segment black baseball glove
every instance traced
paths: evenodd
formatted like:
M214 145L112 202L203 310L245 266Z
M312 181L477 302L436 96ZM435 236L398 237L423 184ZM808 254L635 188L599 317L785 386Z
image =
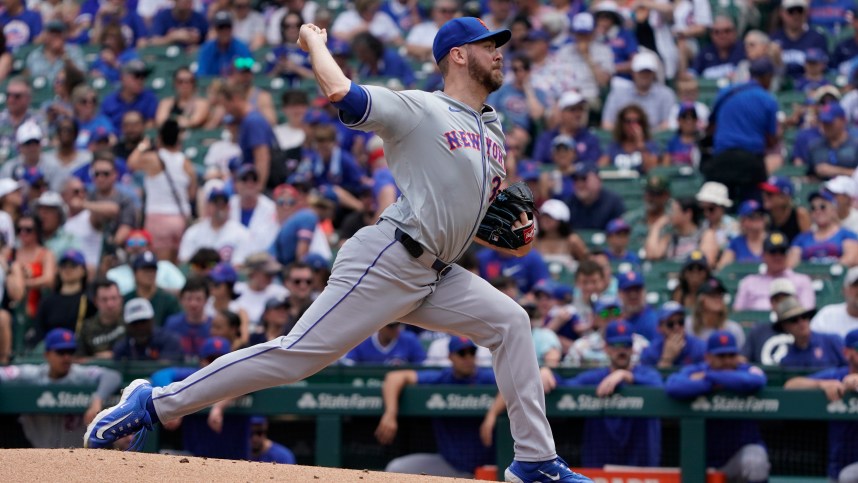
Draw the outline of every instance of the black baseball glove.
M530 243L534 238L536 231L534 220L535 207L533 194L529 187L523 182L516 182L498 193L488 209L477 231L476 236L492 245L515 250ZM528 224L515 229L511 228L519 219L522 212L527 214Z

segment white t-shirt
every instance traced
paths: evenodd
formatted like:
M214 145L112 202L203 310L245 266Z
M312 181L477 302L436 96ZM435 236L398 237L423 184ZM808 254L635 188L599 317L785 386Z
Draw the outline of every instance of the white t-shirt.
M84 210L75 215L69 217L63 227L65 231L73 237L77 246L81 248L82 253L88 266L93 267L98 266L102 250L102 232L94 228L91 223L91 212L88 210Z
M14 223L10 215L4 211L0 211L0 234L5 242L6 246L12 247L15 246L16 241L15 234L15 228Z
M369 24L369 32L384 42L389 42L401 36L399 28L393 19L386 13L379 11L375 13ZM331 31L335 36L344 34L350 32L366 23L355 10L348 10L341 13L336 19L331 27Z
M291 127L288 123L284 123L275 127L273 130L279 145L282 150L286 150L303 145L306 138L306 133L303 129Z
M434 39L439 29L435 22L430 21L424 22L417 25L410 31L406 39L406 44L423 47L430 47L433 45Z
M816 332L836 334L845 339L846 334L852 330L858 329L858 318L849 315L846 309L846 303L828 305L819 310L811 321L811 330Z
M231 141L221 140L213 143L209 148L204 159L203 163L207 170L215 168L221 173L229 173L229 162L231 158L238 157L242 154L241 149L237 144Z
M269 284L263 291L252 291L245 282L240 282L235 285L234 289L236 293L241 294L234 301L237 307L244 309L247 314L251 322L250 326L252 330L259 325L260 319L264 311L266 301L271 298L285 299L289 294L289 290L280 284L274 283Z
M233 23L233 36L244 43L249 47L257 36L264 32L265 24L265 20L262 14L252 10L244 19L240 19L234 18Z
M246 227L250 234L250 239L248 249L249 254L260 252L266 252L278 234L280 229L280 225L277 219L276 206L272 200L261 193L258 197L257 204ZM233 195L229 201L230 209L230 219L241 224L241 213L240 200L238 195Z
M194 254L201 248L212 248L219 252L222 260L234 264L242 264L247 256L251 253L248 249L250 244L250 235L247 229L238 222L229 219L219 230L212 227L210 218L205 218L187 229L181 241L178 255L180 262L187 263Z

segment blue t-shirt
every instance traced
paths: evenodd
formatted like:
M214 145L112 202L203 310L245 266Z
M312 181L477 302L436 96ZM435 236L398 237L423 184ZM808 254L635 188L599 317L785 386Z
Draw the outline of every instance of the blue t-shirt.
M858 432L858 422L844 421L833 421L828 423L828 477L837 481L840 472L844 467L858 461L858 447L853 440ZM848 365L842 367L826 369L807 376L816 380L834 380L841 381L850 373Z
M494 447L484 447L478 434L483 418L432 418L433 426L437 449L446 462L458 470L466 472L473 472L475 468L488 464L494 464L495 458ZM476 373L471 377L464 379L456 378L451 367L440 370L425 370L417 371L417 385L495 385L495 377L491 369L485 368L478 368Z
M611 164L619 169L628 170L636 170L643 173L643 157L642 152L638 151L629 152L624 150L620 144L613 142L609 145L607 150L609 158ZM660 153L660 147L653 141L647 141L645 144L647 150L652 154L658 156Z
M793 151L792 155L793 159L801 159L806 165L810 157L809 146L813 141L822 137L821 131L819 127L803 128L797 133L793 147Z
M819 88L823 86L832 85L828 80L824 78L820 80L811 80L804 76L801 77L795 80L793 89L795 90L802 91L809 95L814 91Z
M125 337L119 340L114 344L113 351L113 357L115 361L153 361L166 360L179 362L182 358L182 350L180 341L177 335L156 327L146 344L141 344L129 337Z
M418 338L412 331L401 330L398 338L386 347L382 347L378 341L376 335L369 337L349 352L345 357L348 362L359 364L374 364L395 366L413 364L420 364L426 359L426 353Z
M706 343L700 339L690 334L686 334L686 344L680 352L672 362L673 367L680 367L703 362L706 348ZM660 334L651 340L651 344L642 351L640 361L641 365L657 366L663 352L665 340Z
M806 53L810 48L816 48L827 53L828 49L828 45L825 36L813 29L807 29L798 39L794 40L790 39L786 34L784 30L780 30L772 36L772 40L780 45L782 52L782 59L786 67L786 74L791 77L796 78L800 77L804 72L804 68Z
M513 277L522 293L529 292L541 280L548 279L550 275L547 265L537 250L532 250L526 255L522 257L516 257L502 254L489 248L482 248L477 253L480 276L486 280L491 280L500 276Z
M728 248L729 250L733 251L736 263L758 263L762 262L762 252L758 253L754 253L748 245L747 238L743 235L738 236L729 241Z
M648 305L645 305L644 309L640 312L636 314L624 314L624 317L627 323L633 327L634 332L644 337L650 341L657 337L658 316L656 311Z
M239 40L232 38L226 49L221 49L216 40L211 40L204 43L200 49L197 56L198 66L196 77L225 76L230 72L234 59L241 57L250 57L251 53L249 49L244 43Z
M511 83L506 83L499 89L488 96L486 103L492 106L499 112L505 116L505 123L510 127L514 125L519 126L529 131L533 125L533 121L530 116L526 97L524 91L518 89ZM549 106L548 98L545 92L540 89L535 89L534 93L540 104L544 106Z
M208 31L208 23L204 15L198 12L193 11L187 20L180 21L174 18L172 8L166 8L158 12L153 19L151 32L153 36L162 37L174 29L186 28L198 30L199 34L199 43L204 42ZM177 44L185 47L188 45L181 42Z
M592 163L596 163L603 153L598 139L587 127L578 130L573 137L576 142L577 161ZM533 151L533 159L545 164L552 164L551 152L553 139L560 134L558 129L543 132L537 139Z
M298 242L302 240L310 242L319 220L314 211L308 208L305 208L295 213L284 223L279 232L269 251L283 266L288 265L296 260L295 253Z
M591 205L584 205L575 195L565 202L569 205L571 216L570 218L573 229L580 229L604 230L610 221L622 217L625 212L624 202L620 196L602 187L599 197Z
M103 99L101 107L101 112L110 120L117 135L121 135L121 121L123 116L130 111L137 111L141 113L145 121L154 119L159 101L157 97L153 91L146 89L142 93L129 103L122 99L119 95L119 91L109 94Z
M583 440L588 443L583 446L581 456L582 466L590 468L600 468L605 465L614 464L638 466L656 466L660 465L661 441L661 427L659 418L597 417L590 417L585 420ZM586 371L572 378L558 381L559 385L568 387L597 386L613 371L606 367ZM635 366L631 370L634 376L634 385L662 387L662 378L659 372L652 368L643 366ZM619 387L626 385L622 382Z
M620 29L615 37L607 39L607 42L613 51L615 64L619 64L627 62L637 53L639 46L635 34L627 29ZM629 74L617 74L623 77L630 78Z
M31 44L38 37L42 30L42 16L37 12L29 10L25 8L17 15L10 15L5 12L0 15L0 23L3 27L3 32L6 38L6 47L8 51L13 52L24 45Z
M831 36L835 35L840 27L849 25L848 19L856 7L856 0L811 0L809 11L809 22L812 27L820 27L828 31Z
M846 68L856 56L858 58L858 42L853 36L840 42L835 48L830 59L830 67L838 70Z
M253 150L257 147L265 145L270 147L276 144L276 138L270 125L260 112L253 110L246 115L240 122L238 136L238 144L242 153L242 164L254 164Z
M255 210L254 208L246 209L241 208L240 211L241 224L248 228L251 219Z
M382 189L387 186L393 185L396 190L397 199L401 193L396 185L395 180L389 168L381 168L374 171L373 176L373 195L376 200L378 200Z
M251 454L250 461L277 463L280 464L296 464L296 459L291 450L280 444L273 441L268 451L260 454L258 458L254 458Z
M843 255L843 243L847 240L853 240L858 241L858 235L849 230L841 227L836 233L829 238L824 240L816 240L812 231L807 231L800 234L792 241L792 246L801 248L801 260L823 263L832 263L837 261Z
M265 72L270 73L281 59L288 58L295 64L308 69L311 69L309 53L305 52L296 45L289 44L289 45L284 44L276 47L266 56L266 65ZM294 87L298 87L302 79L299 75L293 73L289 74L283 73L279 73L280 77L284 79L289 86Z
M701 77L708 79L717 79L730 77L734 71L739 62L745 58L744 47L742 41L737 41L727 58L721 58L716 47L710 44L702 48L694 60L692 69Z
M359 76L363 79L373 77L394 78L399 80L407 88L413 86L415 82L415 75L413 70L406 60L397 53L394 49L386 48L379 63L378 72L371 72L369 68L364 64L360 65L358 71Z
M99 56L90 66L90 70L101 72L105 79L110 83L117 83L120 81L121 73L120 69L108 64ZM129 48L120 54L117 59L120 66L134 59L139 59L139 56L135 48Z
M756 82L752 80L750 87L742 87L741 91L731 95L721 106L717 115L717 127L714 137L714 150L716 154L731 149L739 149L756 154L761 154L765 153L767 136L774 136L777 131L777 113L779 109L777 101L772 95ZM723 88L715 99L715 104L729 92L745 84Z
M803 349L798 348L793 342L788 345L788 352L779 362L780 366L786 368L816 368L835 367L848 364L843 354L843 340L836 334L832 334L811 332L810 340L807 348Z
M695 166L695 152L699 153L699 149L696 143L687 143L682 141L681 136L677 133L668 143L666 147L666 153L670 155L672 165L683 166Z
M131 6L126 5L126 15L119 19L111 15L104 16L103 24L119 23L123 37L127 46L134 47L140 39L149 37L149 31L144 20ZM78 22L93 22L99 6L97 1L88 1L81 9L80 13L75 21ZM92 29L85 29L76 37L69 40L69 42L79 44L88 44L92 42L90 35ZM91 5L95 6L93 11Z
M190 324L187 319L184 313L179 313L170 316L165 320L164 329L165 330L178 336L180 341L182 351L184 355L193 357L198 355L200 350L206 339L210 337L212 317L207 317L202 324Z
M306 169L312 170L312 178L316 186L329 185L341 186L353 194L357 194L362 186L362 181L365 173L355 160L351 154L338 147L335 147L330 158L326 163L319 154L312 150L308 151L308 158L310 165L306 167L300 167L299 171Z
M637 267L641 265L642 261L638 255L632 252L627 250L622 256L618 256L610 251L606 251L606 254L610 261L615 262L625 262L630 263Z

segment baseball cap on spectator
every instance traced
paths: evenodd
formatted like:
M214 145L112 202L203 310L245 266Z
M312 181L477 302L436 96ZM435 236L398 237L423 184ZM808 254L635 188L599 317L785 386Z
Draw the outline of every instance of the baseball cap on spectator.
M342 40L332 36L328 38L327 46L329 50L333 56L351 56L351 50L348 42Z
M237 170L235 175L236 179L243 180L247 176L251 174L255 175L258 179L259 174L254 164L246 163L240 165Z
M267 425L268 421L266 417L264 416L260 416L256 415L258 416L252 416L249 421L250 426L256 426Z
M537 181L540 177L541 171L537 162L528 160L526 160L518 163L517 171L520 178L525 181Z
M613 0L603 0L593 7L593 14L598 17L601 14L605 14L609 15L613 18L616 25L620 25L624 22L617 3Z
M669 181L666 177L659 175L649 175L646 180L645 185L645 192L656 195L661 194L668 193L670 189L670 185Z
M282 268L281 264L275 260L275 259L269 252L258 252L260 253L255 253L248 256L245 261L245 266L249 272L263 272L269 274L274 274L279 273Z
M229 195L226 190L220 187L215 187L210 190L207 197L208 202L213 202L218 200L229 201Z
M75 350L77 347L75 336L71 330L60 328L55 328L47 333L45 337L45 351L71 350Z
M530 31L527 35L525 39L527 41L543 41L547 42L551 40L551 35L547 31L540 29L535 29Z
M685 315L685 308L679 303L675 301L666 301L661 307L658 312L658 321L666 320L673 316L678 314Z
M750 216L754 214L760 214L765 213L765 211L761 204L758 201L750 199L752 200L747 200L742 203L739 208L738 213L739 217L746 217Z
M813 191L808 197L808 202L812 202L814 199L821 198L826 201L832 203L836 203L836 200L833 194L827 190L823 189L824 190Z
M710 181L705 183L704 183L695 197L697 201L710 203L727 208L731 207L733 204L729 197L729 193L728 188L723 184L718 182Z
M540 213L544 214L555 220L565 222L569 222L571 215L569 208L564 202L554 199L548 199L540 206Z
M618 289L622 291L645 286L644 278L641 273L633 271L629 271L618 275L617 274L618 284Z
M727 289L719 279L715 277L709 277L701 286L699 290L699 294L714 295L722 295L728 293Z
M476 344L468 338L464 337L451 335L450 340L448 344L448 349L450 354L456 353L460 351L460 350L472 348L476 349Z
M126 324L130 324L141 321L149 320L154 318L154 310L149 300L138 297L130 300L125 304L123 318Z
M104 142L110 141L110 136L111 136L110 132L103 128L99 126L92 135L89 144Z
M574 295L574 291L571 286L563 283L555 283L553 298L560 301L567 302L571 301Z
M508 42L511 37L511 32L506 29L491 31L482 20L472 17L460 17L446 22L438 31L433 42L433 55L437 63L441 61L449 52L453 48L487 39L494 39L497 49Z
M135 244L140 243L136 240L141 240L145 241L145 245L152 245L152 239L151 235L147 230L143 229L136 229L130 231L126 240L126 246L130 246L132 242Z
M2 178L0 181L0 198L1 198L22 188L21 187L18 182L17 182L11 178Z
M763 247L764 251L768 253L780 251L785 252L790 248L790 244L784 235L778 232L773 232L768 235L764 241Z
M707 341L707 347L706 352L713 355L724 354L737 354L739 351L735 336L731 333L725 330L715 330L709 337Z
M751 61L749 68L749 72L752 77L759 77L767 75L770 75L774 73L775 67L772 61L768 56L765 56Z
M799 300L794 296L788 296L776 304L774 308L776 318L771 327L777 332L784 332L783 327L784 323L790 320L800 317L805 317L812 318L816 312L815 308L808 309L802 306Z
M214 357L219 357L228 353L231 352L231 347L230 343L226 338L220 337L208 337L203 343L199 351L199 357L202 359L208 359Z
M558 108L562 110L568 108L574 107L587 101L578 91L571 90L563 93L558 101Z
M630 232L631 228L626 221L621 218L617 218L609 222L606 227L606 233L610 235L622 232Z
M786 278L778 278L773 281L770 285L769 292L769 298L774 297L780 295L787 295L796 296L797 292L795 286L792 281Z
M682 118L685 114L692 113L696 119L697 115L696 105L692 102L680 102L677 118Z
M853 349L854 350L858 350L858 329L854 329L847 333L844 340L844 344L845 348Z
M820 108L818 115L820 122L825 123L829 123L839 118L844 119L846 118L846 113L839 103L835 102L829 102Z
M208 276L211 281L216 284L225 283L235 283L238 279L238 274L232 265L227 262L219 262L208 274Z
M824 186L826 190L834 194L838 194L847 195L854 198L858 195L858 187L851 176L840 175L833 178L825 183Z
M316 271L324 269L331 269L330 265L329 260L320 254L311 252L306 255L305 256L302 261L311 267L312 271Z
M767 180L759 185L760 189L771 194L783 194L791 197L795 194L795 189L793 183L788 177L782 176L770 176Z
M536 283L533 288L532 291L534 295L541 293L553 297L556 287L555 283L547 279L543 279Z
M693 266L697 266L702 267L705 269L709 269L708 261L704 255L700 250L694 250L687 256L682 268L683 271Z
M215 27L228 26L232 26L233 22L232 16L229 11L222 10L215 13L213 18L212 23Z
M50 21L45 24L45 30L49 32L56 33L63 33L67 31L68 27L65 22L55 19Z
M805 62L815 62L828 64L828 59L827 53L818 48L811 48L806 51L805 56Z
M143 61L139 59L132 59L121 66L121 72L136 75L148 76L152 72L152 68L151 68Z
M608 324L605 329L605 341L607 345L624 345L630 348L633 343L633 330L627 322L620 320L618 321L614 321Z
M16 142L19 144L25 144L31 141L41 141L43 137L42 129L34 122L30 121L26 121L17 128L16 135Z
M40 195L40 196L36 201L36 207L51 207L61 209L63 209L65 205L61 195L55 192L51 191L46 191Z
M658 72L660 64L659 60L656 54L646 51L642 51L633 56L631 67L633 72L649 71Z
M267 311L272 309L281 308L290 308L290 303L288 298L271 297L266 300L264 307L264 310Z
M157 268L159 262L153 252L149 251L145 251L134 258L132 262L132 267L135 271L139 269L150 268Z
M552 141L552 147L555 148L561 146L563 146L569 149L574 149L576 144L575 139L570 136L566 135L557 135Z
M598 174L598 168L595 164L586 162L579 162L574 165L574 172L572 176L573 178L584 177L589 174Z
M858 267L853 267L848 270L844 279L843 284L844 287L848 287L854 285L858 282Z
M790 8L797 7L807 8L808 4L806 0L783 0L781 3L781 7L785 10Z
M74 249L69 249L63 252L58 262L61 265L67 262L70 262L78 266L85 266L85 258L83 254L78 250Z
M602 295L594 302L593 307L594 312L600 312L607 309L612 308L617 308L621 307L620 301L615 297L608 295Z
M573 33L580 34L588 34L593 32L595 27L595 23L593 15L588 12L580 12L573 17L571 29Z

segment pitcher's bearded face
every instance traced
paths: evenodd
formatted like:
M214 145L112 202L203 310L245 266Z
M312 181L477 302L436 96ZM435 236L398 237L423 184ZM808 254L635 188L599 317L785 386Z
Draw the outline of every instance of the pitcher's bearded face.
M504 77L502 68L503 64L503 57L498 51L493 40L487 40L468 45L468 67L469 75L489 92L493 92L499 89L503 84Z

